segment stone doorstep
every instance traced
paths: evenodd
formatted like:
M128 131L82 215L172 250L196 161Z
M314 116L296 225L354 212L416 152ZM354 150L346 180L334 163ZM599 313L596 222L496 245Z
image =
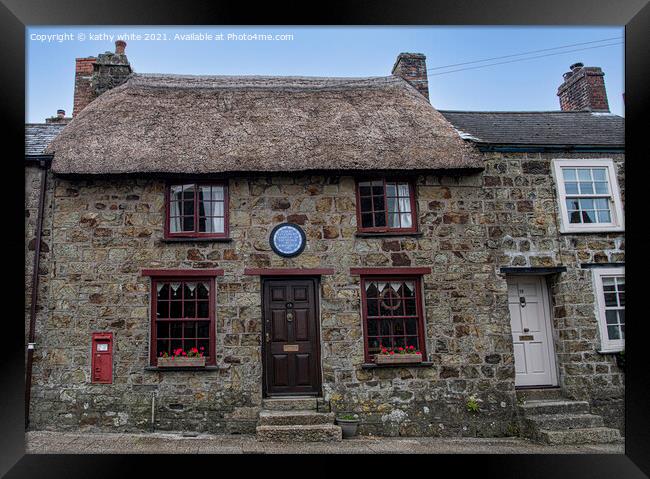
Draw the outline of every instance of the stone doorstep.
M272 425L258 426L256 429L258 441L291 442L337 442L342 440L342 432L340 427L333 424L312 424L310 425Z
M259 420L258 424L261 426L284 425L304 425L327 424L333 423L335 417L334 413L321 413L310 410L294 410L290 411L276 410L264 410L259 413Z
M529 389L516 389L516 396L518 401L548 400L560 400L563 398L561 388L531 388Z
M590 428L584 428L560 430L552 430L540 429L535 435L535 439L541 442L551 445L586 444L593 444L616 443L622 442L622 438L618 429L603 427L594 427Z
M561 430L587 428L602 427L605 425L601 416L589 414L543 414L541 415L533 415L525 418L531 428L539 430Z
M299 410L316 410L318 398L312 397L300 397L290 398L285 397L281 398L273 398L263 399L263 409L270 410L292 411Z
M589 414L590 410L588 401L555 400L535 400L533 401L527 401L523 404L518 406L525 415L533 415L538 414L542 415L555 414L581 414L579 413Z

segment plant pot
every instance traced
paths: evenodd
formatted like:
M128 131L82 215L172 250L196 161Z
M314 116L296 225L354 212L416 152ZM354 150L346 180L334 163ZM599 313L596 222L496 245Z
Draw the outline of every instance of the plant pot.
M340 426L342 430L342 438L354 438L357 434L358 428L360 421L359 419L344 419L336 418L336 424Z
M158 359L157 366L163 368L186 367L205 367L205 357L179 357L173 358L169 357L165 358L160 356Z
M396 354L392 355L382 354L377 354L375 357L375 364L405 364L422 363L422 354Z

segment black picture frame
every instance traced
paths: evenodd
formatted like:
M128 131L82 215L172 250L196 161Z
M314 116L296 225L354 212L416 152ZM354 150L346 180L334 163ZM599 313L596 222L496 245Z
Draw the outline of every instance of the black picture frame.
M292 258L300 255L304 250L306 246L307 240L306 235L303 229L297 224L289 222L285 222L277 225L273 228L269 236L269 243L273 251L278 255L285 258ZM292 253L285 253L278 249L275 243L274 239L275 235L279 229L287 226L295 229L300 235L301 239L301 243L300 247L296 252Z
M645 200L640 201L647 155L646 124L650 102L647 80L650 76L650 56L647 33L650 25L650 7L645 0L614 2L610 0L555 0L539 1L483 0L406 0L399 2L331 2L321 7L311 5L306 8L272 2L251 7L250 3L195 0L114 0L108 1L68 0L2 0L0 7L0 34L3 46L0 50L4 144L6 187L11 191L5 198L6 224L19 225L24 221L24 167L20 159L24 154L25 76L25 26L30 25L355 25L575 25L625 25L626 71L625 76L626 152L626 250L631 259L626 268L628 283L628 308L641 310L643 261L645 235L638 215ZM165 478L191 461L193 471L228 464L242 469L258 459L265 470L286 471L288 458L255 456L242 458L221 456L217 459L205 456L117 455L25 455L24 409L25 351L22 302L18 299L5 306L6 323L1 382L2 397L0 410L3 432L0 436L0 475L8 478L37 477L131 477L138 466L145 466L147 476L160 470ZM520 478L607 478L646 477L650 472L647 395L650 388L650 376L645 355L648 321L629 323L626 354L632 358L626 366L626 436L625 455L525 455L455 456L445 455L408 457L410 471L416 472L420 464L426 473L465 476L474 471L477 477ZM24 233L20 227L6 228L10 246L4 262L5 270L13 273L5 289L6 297L19 298L23 295L24 260L17 250L24 241ZM319 457L304 455L304 465L340 472L346 460L358 466L359 458L353 456ZM381 474L404 470L404 462L385 454L371 458L375 469L381 465ZM291 458L291 465L301 463L300 458Z

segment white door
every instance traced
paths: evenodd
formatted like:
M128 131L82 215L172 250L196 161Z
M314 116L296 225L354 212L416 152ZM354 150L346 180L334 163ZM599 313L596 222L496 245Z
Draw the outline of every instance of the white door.
M557 386L557 378L555 362L555 356L552 341L548 294L545 281L539 276L511 276L507 278L508 290L508 300L510 313L516 375L515 380L515 386Z

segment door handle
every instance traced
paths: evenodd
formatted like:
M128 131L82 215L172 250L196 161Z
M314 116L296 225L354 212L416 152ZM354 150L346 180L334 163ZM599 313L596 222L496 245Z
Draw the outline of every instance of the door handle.
M529 328L525 328L524 327L523 332L529 332Z
M270 342L270 334L268 332L265 334L265 338L267 343Z

